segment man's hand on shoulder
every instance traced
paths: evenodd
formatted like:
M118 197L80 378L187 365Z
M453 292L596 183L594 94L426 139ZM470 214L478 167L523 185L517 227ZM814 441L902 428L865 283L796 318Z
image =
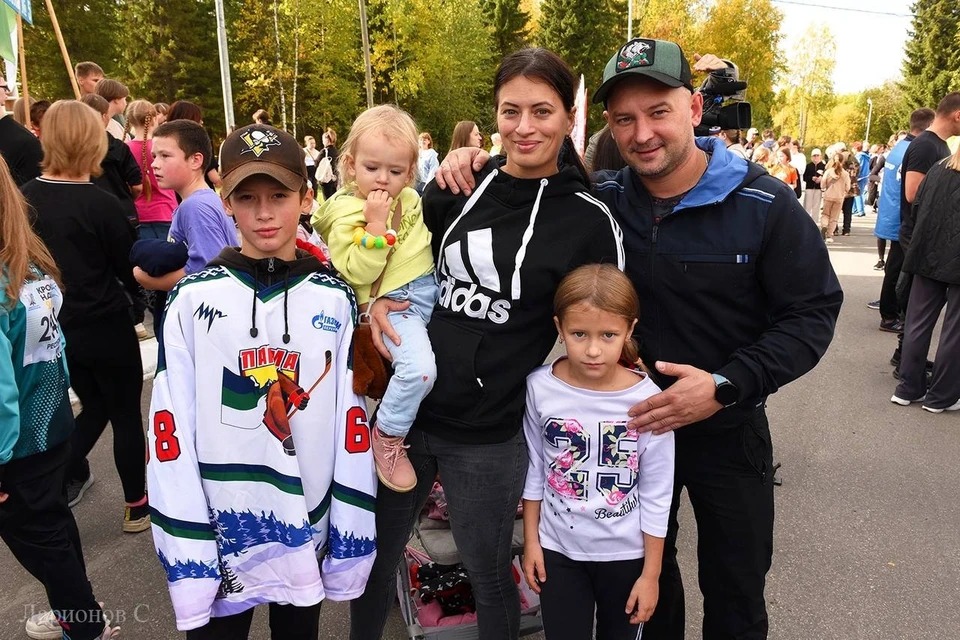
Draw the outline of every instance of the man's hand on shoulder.
M667 389L632 407L628 414L632 418L627 425L629 429L636 429L642 432L652 431L657 435L709 418L723 407L715 399L716 383L711 373L691 366L657 361L656 368L660 373L677 378L676 382Z
M450 151L441 164L435 175L435 180L440 189L448 189L454 194L458 194L462 191L466 195L470 195L476 185L473 173L482 169L491 157L487 152L475 147L465 147Z

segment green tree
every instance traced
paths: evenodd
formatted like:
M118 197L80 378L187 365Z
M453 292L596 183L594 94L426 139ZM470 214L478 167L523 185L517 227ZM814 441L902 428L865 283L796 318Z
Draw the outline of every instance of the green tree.
M537 38L540 45L557 53L578 73L583 73L589 96L601 84L604 67L609 59L626 40L626 18L625 3L619 0L544 0L541 6L541 16ZM590 108L588 118L588 129L595 132L604 125L601 108Z
M527 43L530 14L524 10L516 0L483 0L482 6L489 25L493 33L494 52L500 59L520 49Z
M960 36L960 4L954 0L917 0L912 7L914 17L905 50L902 87L905 97L903 116L908 115L911 110L922 107L935 108L944 95L956 88L960 66L960 50L957 46Z
M120 28L116 4L113 0L87 0L81 3L58 2L56 7L57 17L72 64L82 61L95 61L104 69L106 76L128 83L129 79L119 60L119 49L116 35ZM45 3L34 1L33 26L24 23L24 43L26 54L28 80L31 98L54 100L74 97L72 85L63 60Z
M375 102L394 102L411 113L422 130L431 132L436 148L442 150L447 146L457 120L477 120L482 132L492 130L492 82L499 59L494 52L492 29L485 23L481 0L375 0L368 5L371 43L371 63L374 69ZM433 18L427 23L418 17L428 14Z
M782 13L768 0L717 0L708 9L705 20L700 25L700 33L696 40L699 51L683 47L688 56L694 53L712 53L732 61L738 66L741 80L748 83L746 98L751 103L754 127L762 128L770 124L772 107L775 103L774 83L783 70L783 57L780 50Z
M222 135L225 130L221 89L214 7L212 0L118 0L119 18L123 28L117 28L113 35L118 41L123 65L132 96L155 101L172 102L176 100L188 100L201 106L204 112L204 124L217 135Z
M834 107L834 97L832 77L836 61L836 44L830 28L824 24L812 24L795 46L786 76L788 88L777 95L776 103L779 107L772 114L773 123L782 133L796 136L806 144L809 130L812 115L822 115Z
M692 56L700 47L701 24L696 17L704 13L704 0L647 0L635 3L633 37L667 40L679 44L687 56Z

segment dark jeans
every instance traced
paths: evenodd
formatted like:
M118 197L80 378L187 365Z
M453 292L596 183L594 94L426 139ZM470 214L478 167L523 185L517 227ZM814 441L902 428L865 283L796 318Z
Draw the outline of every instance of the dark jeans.
M843 233L849 233L851 229L853 209L855 197L847 197L843 199L842 208L843 223L842 230Z
M904 254L899 241L891 241L884 268L884 275L880 297L880 314L882 319L888 321L899 318L900 310L897 301L897 284L902 268L904 260Z
M109 421L113 429L113 443L114 461L122 483L125 502L138 502L145 495L145 460L146 448L141 408L141 398L143 373L139 342L126 313L100 319L96 323L64 330L66 341L66 354L71 384L82 404L82 410L76 418L76 428L72 438L73 448L69 477L74 480L83 480L88 472L85 459L101 435Z
M895 393L901 399L915 400L926 394L925 406L942 409L950 406L960 399L960 286L950 284L915 275L913 279L906 319L900 366L900 380ZM926 388L926 362L934 329L945 304L947 308L936 355L930 389Z
M767 638L768 620L764 598L765 576L771 565L773 545L774 501L773 492L772 443L765 411L762 405L739 423L685 436L681 430L677 431L674 496L665 544L658 607L644 629L644 636L661 640L682 640L685 628L684 593L677 557L678 512L681 488L686 487L697 523L698 541L699 586L704 599L703 640L759 640Z
M103 615L86 575L78 529L63 492L64 476L70 454L70 443L64 443L49 451L7 463L3 483L3 491L10 496L0 507L0 537L20 564L44 586L49 605L68 626L70 639L89 640L100 635L104 628Z
M631 624L625 609L631 591L643 568L643 559L603 562L578 561L544 548L544 567L547 578L541 585L541 606L545 637L551 640L583 640L593 637L595 606L596 610L596 640L635 640L640 626Z
M319 636L319 627L320 603L309 607L301 607L271 603L269 607L269 621L272 640L317 640ZM254 607L243 612L229 616L213 618L203 627L186 632L186 640L242 640L248 637L254 613Z
M528 461L526 444L521 433L502 443L484 445L460 444L421 431L416 423L406 438L410 460L417 474L417 488L409 493L396 493L379 484L376 510L377 556L363 596L351 602L351 640L379 640L396 594L396 572L404 549L438 472L444 488L454 540L471 582L477 606L479 637L485 640L509 640L518 638L520 618L519 596L512 573L512 536L516 512L525 477Z

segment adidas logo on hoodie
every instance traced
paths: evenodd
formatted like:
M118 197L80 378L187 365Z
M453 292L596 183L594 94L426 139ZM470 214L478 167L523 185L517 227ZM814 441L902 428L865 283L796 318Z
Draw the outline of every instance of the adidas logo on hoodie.
M443 250L443 260L440 266L439 305L466 316L480 319L485 318L497 324L503 324L509 321L511 304L508 299L495 298L482 291L501 293L500 278L494 263L491 228L469 231L463 241L453 242ZM475 282L468 269L468 264L479 282Z

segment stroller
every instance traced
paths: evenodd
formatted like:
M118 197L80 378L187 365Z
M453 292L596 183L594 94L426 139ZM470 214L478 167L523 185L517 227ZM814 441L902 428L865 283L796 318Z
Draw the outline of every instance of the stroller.
M461 562L448 521L437 518L437 509L422 512L413 534L423 548L423 552L412 546L407 546L403 562L398 570L397 589L401 612L407 627L409 640L468 640L480 638L474 615L451 616L438 623L437 616L440 607L436 599L432 599L427 584L421 584L419 590L413 581L421 568L433 562L438 570L448 570L441 580L453 596L452 600L456 605L460 593L465 594L465 599L472 599L464 570L456 566ZM523 519L517 519L514 524L513 543L513 571L521 596L520 636L525 636L541 631L542 625L539 613L539 598L526 584L519 564L523 546ZM435 493L439 486L435 484Z

